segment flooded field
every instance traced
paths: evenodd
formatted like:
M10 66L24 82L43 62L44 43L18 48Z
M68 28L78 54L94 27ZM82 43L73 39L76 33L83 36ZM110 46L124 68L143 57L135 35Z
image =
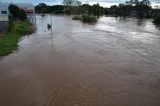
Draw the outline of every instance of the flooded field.
M51 16L50 15L43 17L37 15L37 32L31 35L23 37L19 43L19 49L7 56L0 58L0 106L160 106L160 30L154 26L150 20L125 19L110 17L101 17L97 23L93 24L84 24L78 21L73 21L70 16ZM47 24L51 23L51 18L53 23L52 31L53 31L51 36L51 30L47 30Z

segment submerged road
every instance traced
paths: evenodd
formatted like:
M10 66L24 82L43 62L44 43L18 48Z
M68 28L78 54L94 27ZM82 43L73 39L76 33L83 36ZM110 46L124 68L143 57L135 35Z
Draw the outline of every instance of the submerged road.
M125 19L110 17L101 17L97 23L93 24L84 24L78 21L74 21L68 16L51 16L50 15L43 17L37 15L37 31L33 34L22 38L19 43L19 49L7 56L0 58L0 106L160 106L160 30L154 26L150 20ZM51 30L47 30L47 24L51 22L51 18L53 22L53 33L51 37Z

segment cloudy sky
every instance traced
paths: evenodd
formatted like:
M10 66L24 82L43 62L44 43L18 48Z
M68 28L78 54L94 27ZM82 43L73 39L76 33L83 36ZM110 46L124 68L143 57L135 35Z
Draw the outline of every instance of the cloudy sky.
M29 3L27 2L32 3L36 4L35 5L39 3L45 3L49 5L57 4L61 4L62 2L62 0L0 0L2 2L12 2L10 1L14 2L23 3ZM91 4L100 3L101 6L108 7L115 4L123 3L127 0L79 0L83 2L81 3L87 3ZM158 5L156 4L160 5L160 0L149 0L151 1L153 5Z

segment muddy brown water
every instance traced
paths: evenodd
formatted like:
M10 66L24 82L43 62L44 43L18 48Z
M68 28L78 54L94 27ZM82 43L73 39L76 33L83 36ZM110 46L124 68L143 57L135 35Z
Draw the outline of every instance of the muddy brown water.
M37 31L33 34L22 38L19 43L19 49L7 56L0 58L0 106L160 106L160 31L152 24L151 20L124 19L111 17L101 17L97 23L93 24L84 24L78 21L74 21L68 16L54 16L46 15L45 17L37 16ZM51 36L51 30L47 30L47 24L51 22L51 18L53 22L53 36Z

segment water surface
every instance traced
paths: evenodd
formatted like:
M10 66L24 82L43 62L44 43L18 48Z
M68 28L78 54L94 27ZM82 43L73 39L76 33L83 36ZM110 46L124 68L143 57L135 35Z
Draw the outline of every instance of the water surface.
M97 23L93 24L84 24L78 21L73 21L70 16L52 16L48 15L45 17L37 16L37 31L33 34L22 38L19 43L19 49L7 56L0 58L0 106L160 106L160 31L152 24L151 20L146 20L128 19L109 17L101 17ZM51 30L47 30L47 24L51 22L51 18L53 23L53 33L51 36Z

